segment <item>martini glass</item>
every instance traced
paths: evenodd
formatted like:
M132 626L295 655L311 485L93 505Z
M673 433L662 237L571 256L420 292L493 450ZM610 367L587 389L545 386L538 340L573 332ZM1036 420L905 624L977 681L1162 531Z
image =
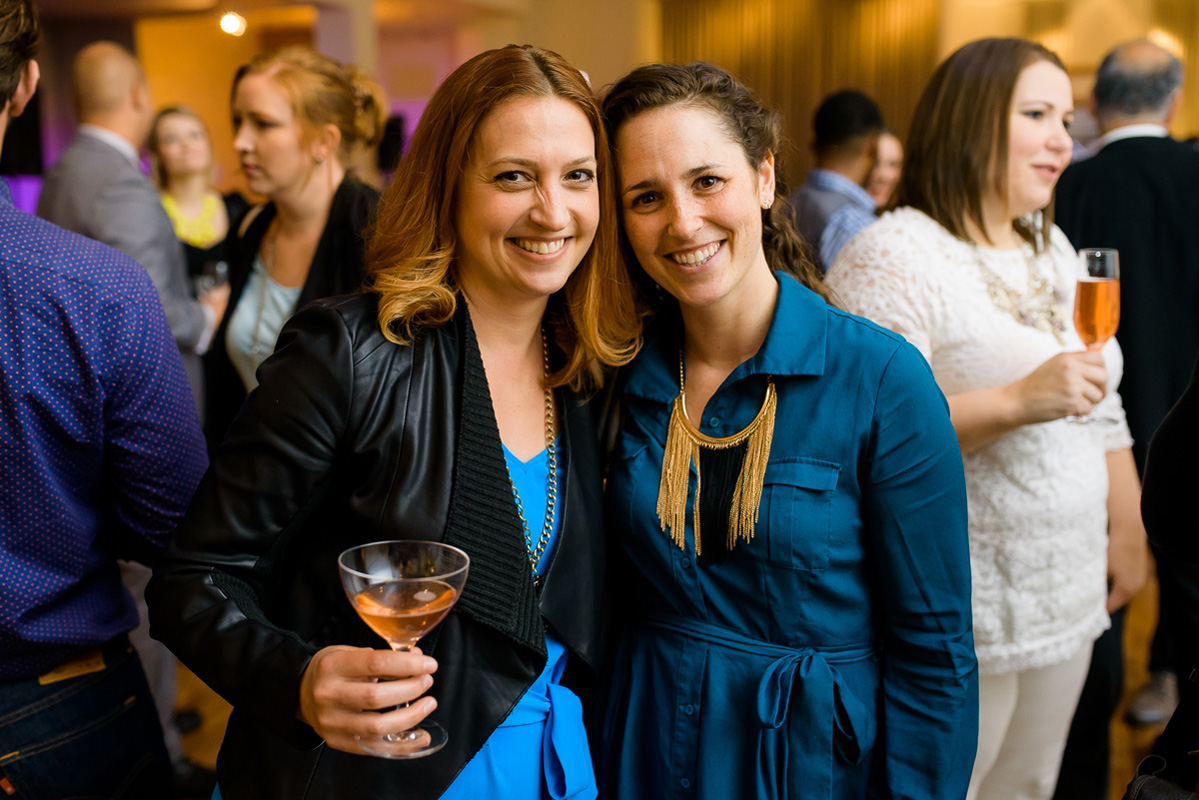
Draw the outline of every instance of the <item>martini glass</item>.
M339 573L344 590L355 610L366 624L386 641L392 650L404 652L411 650L421 638L441 622L459 597L467 577L470 559L462 550L440 543L425 541L382 541L346 549L338 558ZM368 753L389 759L409 759L423 757L440 750L448 739L446 730L427 718L416 727L377 738L359 738L359 745Z

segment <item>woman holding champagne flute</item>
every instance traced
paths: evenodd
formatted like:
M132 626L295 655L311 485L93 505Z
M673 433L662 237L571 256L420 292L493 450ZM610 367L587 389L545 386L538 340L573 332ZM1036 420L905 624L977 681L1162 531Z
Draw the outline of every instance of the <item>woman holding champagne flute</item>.
M947 399L964 460L969 504L974 630L981 679L978 752L967 798L1050 798L1070 723L1087 671L1094 639L1108 626L1108 614L1130 600L1146 578L1147 552L1137 509L1139 489L1117 386L1123 362L1114 339L1100 350L1087 351L1072 324L1079 259L1048 213L1054 187L1071 154L1072 89L1060 58L1040 45L1020 39L985 39L965 45L946 60L932 76L915 111L897 208L850 242L828 274L828 281L848 308L902 334L923 353ZM1086 426L1067 419L1091 413L1098 421Z
M584 77L555 53L512 46L480 54L456 70L435 93L383 202L367 248L371 292L314 302L291 319L213 463L150 589L154 633L235 707L217 766L224 798L589 798L596 794L579 699L598 667L605 549L600 525L601 477L590 414L580 400L599 384L600 368L629 360L641 330L618 256L614 218L599 209L614 204L609 156L598 106ZM458 547L470 557L469 576L456 605L417 649L391 651L355 614L339 580L338 554L371 541L424 539ZM398 761L366 754L382 736L415 728L427 717L449 733L445 747L422 758Z

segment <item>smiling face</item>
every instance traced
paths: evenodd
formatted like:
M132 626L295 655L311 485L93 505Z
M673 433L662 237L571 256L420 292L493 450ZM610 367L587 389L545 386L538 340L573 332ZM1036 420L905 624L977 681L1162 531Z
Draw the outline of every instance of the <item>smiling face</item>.
M458 185L455 210L457 280L467 296L478 302L485 298L504 303L543 299L562 288L591 246L599 220L599 194L596 178L595 137L585 114L571 102L557 97L524 97L506 101L490 112L476 129L467 166Z
M768 158L757 170L750 165L740 144L728 135L715 110L675 105L656 108L642 113L624 123L615 136L624 230L642 268L686 309L728 304L735 308L756 296L773 298L773 282L762 243L762 208L774 195L773 158Z
M197 119L187 114L171 113L162 117L158 122L154 137L156 154L167 176L184 176L206 171L212 167L212 153L210 143L202 123Z
M265 74L248 74L237 83L232 106L234 133L234 146L251 192L274 198L303 186L311 171L313 156L311 149L303 140L300 124L287 97L271 77Z
M1058 178L1069 163L1072 151L1072 140L1067 129L1073 118L1072 88L1067 73L1048 61L1039 60L1022 70L1013 90L1011 105L1006 190L1007 215L1014 219L1048 206Z

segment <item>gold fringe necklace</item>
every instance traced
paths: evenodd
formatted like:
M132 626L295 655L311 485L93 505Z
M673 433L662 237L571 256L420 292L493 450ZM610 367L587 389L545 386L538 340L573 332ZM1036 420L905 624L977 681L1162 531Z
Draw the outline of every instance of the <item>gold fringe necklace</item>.
M705 435L691 424L686 413L683 357L680 352L680 391L674 402L669 423L657 504L657 511L663 532L669 532L676 546L684 550L687 503L691 463L696 465L696 485L693 528L697 558L702 554L701 517L709 524L718 524L727 518L727 534L723 543L726 552L731 551L738 540L750 541L753 537L773 435L777 396L772 378L768 376L766 394L762 407L751 423L739 433L719 438ZM702 481L705 474L716 485L709 488L715 494L701 502ZM700 461L701 450L711 451L712 469ZM735 451L744 445L744 454L738 466Z

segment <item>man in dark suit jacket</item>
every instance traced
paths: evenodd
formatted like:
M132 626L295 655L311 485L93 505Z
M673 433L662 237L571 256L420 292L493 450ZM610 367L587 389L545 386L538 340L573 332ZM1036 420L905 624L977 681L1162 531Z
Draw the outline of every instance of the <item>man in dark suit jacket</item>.
M1133 451L1139 471L1144 467L1146 449L1155 430L1186 388L1199 345L1199 152L1168 137L1167 126L1179 106L1183 69L1177 58L1145 39L1120 45L1106 56L1098 71L1091 107L1101 132L1096 156L1068 167L1057 186L1056 221L1076 247L1114 247L1120 251L1122 312L1117 338L1125 355L1124 374L1120 390L1134 442ZM1185 676L1194 665L1177 651L1182 639L1199 640L1199 568L1168 564L1157 561L1161 587L1160 622L1149 669L1156 673L1152 688L1130 706L1130 722L1144 724L1163 722L1176 698L1174 672ZM1071 736L1056 799L1106 796L1106 791L1064 792L1077 753L1079 778L1104 774L1093 753L1084 755L1072 746L1089 732L1106 753L1107 721L1121 693L1120 618L1115 617L1112 630L1097 642L1091 671ZM1079 724L1089 712L1095 715Z
M142 67L127 50L111 42L95 42L79 52L73 66L75 106L80 125L75 138L47 174L38 205L38 215L58 225L121 250L143 266L155 286L171 330L184 361L198 407L202 414L203 380L199 357L205 350L224 311L228 288L197 301L187 275L185 254L153 184L139 167L138 148L147 136L154 112Z

